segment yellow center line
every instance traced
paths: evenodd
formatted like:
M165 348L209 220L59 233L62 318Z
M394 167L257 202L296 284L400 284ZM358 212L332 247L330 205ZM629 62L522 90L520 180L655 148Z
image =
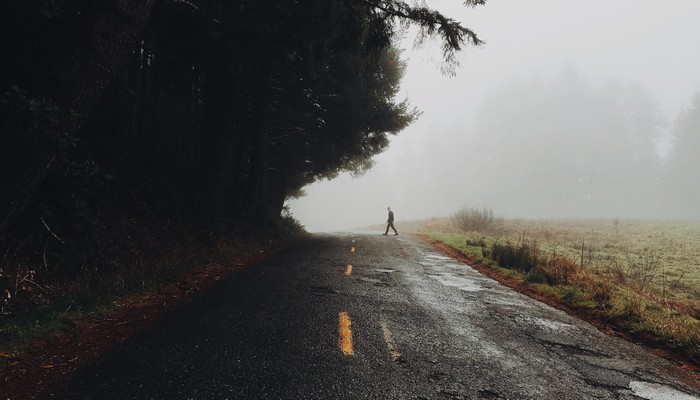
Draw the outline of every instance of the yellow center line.
M383 335L391 356L393 362L397 362L401 359L401 355L388 327L386 321L382 315L380 320L380 324Z
M339 346L340 350L344 355L353 356L354 352L352 337L352 333L350 328L351 322L347 312L339 312L339 326L338 330L339 334Z
M352 265L350 264L348 264L346 269L345 274L346 276L350 276L352 272Z
M355 247L352 247L351 249L351 253L352 251L354 254L355 250Z
M355 243L355 239L354 240L353 238L352 243Z

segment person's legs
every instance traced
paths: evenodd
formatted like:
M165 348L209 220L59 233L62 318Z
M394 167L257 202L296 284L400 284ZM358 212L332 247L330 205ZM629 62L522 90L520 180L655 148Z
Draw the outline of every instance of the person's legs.
M396 229L393 224L393 223L394 222L390 223L392 229L394 230L396 236L397 234L398 236L398 233ZM388 233L388 228L387 231Z

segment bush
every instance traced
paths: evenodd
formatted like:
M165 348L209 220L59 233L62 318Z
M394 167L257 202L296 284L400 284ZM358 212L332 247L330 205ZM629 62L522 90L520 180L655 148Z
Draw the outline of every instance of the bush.
M597 307L604 310L609 308L611 300L613 295L614 287L610 282L599 279L587 281L586 286L587 297L595 303Z
M288 205L285 205L281 211L280 218L276 219L274 228L278 235L287 236L301 233L305 232L305 228L292 214Z
M539 262L539 251L536 244L532 244L526 241L524 241L518 245L514 245L510 241L505 244L494 243L491 250L491 258L495 260L501 267L512 269L517 269L525 273L529 272L535 268Z
M546 276L536 270L533 270L525 276L524 281L528 283L537 284L543 284L547 283L547 279Z
M563 285L572 283L572 277L579 272L580 268L571 260L563 256L551 256L538 266L538 270L544 275L549 283L553 285Z
M484 237L479 237L481 238L467 238L465 244L468 246L478 247L482 247L482 248L486 246L486 242Z
M572 304L580 303L585 301L586 297L583 292L579 289L574 287L568 287L564 292L562 296L562 300L567 303Z
M491 227L497 222L502 219L494 217L493 211L489 208L480 209L463 207L455 213L451 218L454 225L458 228L465 231L484 231Z

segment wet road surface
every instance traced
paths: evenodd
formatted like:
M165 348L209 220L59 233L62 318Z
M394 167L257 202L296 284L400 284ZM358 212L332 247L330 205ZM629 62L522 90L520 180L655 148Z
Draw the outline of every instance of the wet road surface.
M675 399L700 399L700 393L675 380L675 366L623 340L607 337L588 324L513 291L479 274L469 267L441 255L419 239L409 236L383 236L379 234L349 234L316 235L292 248L236 274L114 350L96 364L79 371L68 391L58 398L75 399Z

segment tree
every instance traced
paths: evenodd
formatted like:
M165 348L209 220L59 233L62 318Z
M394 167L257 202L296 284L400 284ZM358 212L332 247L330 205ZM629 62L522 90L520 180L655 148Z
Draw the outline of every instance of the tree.
M107 189L131 209L156 209L175 215L188 213L222 229L260 224L278 216L287 195L318 178L332 177L343 169L360 173L371 166L371 157L387 148L387 134L396 134L418 115L407 103L395 100L403 67L392 44L400 25L418 25L422 36L441 38L448 71L456 65L455 53L466 43L481 43L474 33L456 22L424 6L410 6L400 1L325 1L285 2L241 0L153 0L57 1L13 2L4 32L16 34L2 43L16 64L6 69L0 90L8 91L1 104L7 145L2 147L0 194L0 233L8 228L48 177L59 187L67 165L96 165L112 177ZM44 36L50 37L51 46L26 47L22 35L41 44ZM28 29L18 16L40 22L41 30ZM472 7L484 1L465 1Z
M558 78L550 82L539 79L511 83L487 98L478 115L476 148L485 149L482 173L476 178L484 181L483 186L492 191L489 204L505 203L498 209L506 209L515 205L506 203L513 192L518 194L518 208L509 212L522 215L596 217L615 215L640 216L653 214L656 210L653 205L658 189L655 184L658 165L654 144L663 132L658 109L646 92L635 86L612 84L600 89L586 81L575 69L566 67Z
M696 93L689 107L678 115L673 125L673 143L669 158L669 164L665 182L668 196L666 203L667 210L676 210L676 217L683 217L700 218L700 210L698 206L700 202L700 181L697 174L700 169L700 126L700 93Z
M3 111L4 150L0 162L0 232L4 231L17 217L51 171L60 155L61 145L69 142L78 128L95 106L104 90L116 73L122 59L138 38L156 1L152 0L110 0L98 5L85 1L76 6L68 2L44 2L13 4L3 14L17 19L2 25L8 28L20 28L9 35L12 49L24 56L24 61L31 61L39 64L29 66L39 76L29 75L19 80L26 84L31 78L46 83L48 87L37 87L28 94L24 93L12 76L4 76L16 89L5 96ZM27 30L25 17L47 16L42 33L64 37L59 30L76 21L79 29L69 27L68 42L58 42L64 52L48 60L41 60L38 54L24 54L23 38L14 36ZM53 25L53 19L61 19L64 24ZM18 70L28 66L15 65ZM6 83L0 90L8 90ZM9 53L11 59L18 54Z

